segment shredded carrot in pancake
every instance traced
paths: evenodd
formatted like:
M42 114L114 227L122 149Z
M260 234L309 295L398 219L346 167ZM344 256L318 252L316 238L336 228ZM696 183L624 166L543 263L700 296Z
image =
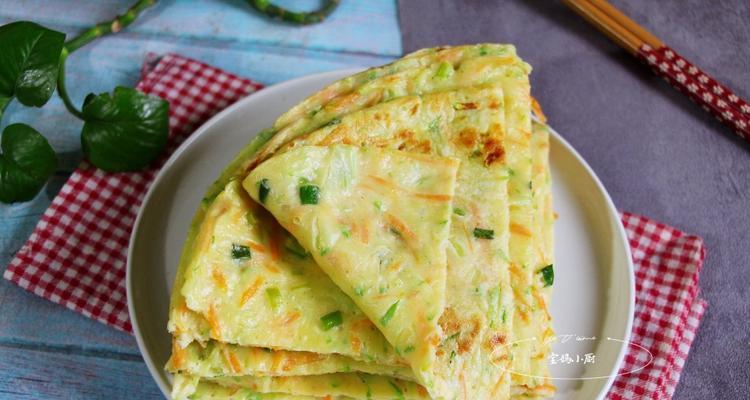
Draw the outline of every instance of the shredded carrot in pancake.
M178 341L173 339L172 344L172 355L171 359L172 367L176 370L182 369L184 364L185 357L185 353L183 348L179 345Z
M390 181L380 177L372 175L367 175L367 179L372 181L383 187L402 193L417 197L418 198L431 201L451 201L454 197L451 195L426 193L412 192ZM369 190L378 192L379 187L376 185L374 186L369 183L361 183L360 186Z
M417 240L417 236L413 231L409 229L403 221L399 219L391 213L385 213L385 217L388 224L396 230L404 237L412 241Z
M266 252L266 248L262 245L254 242L249 242L249 247L254 251L260 253L264 253Z
M287 314L281 319L277 322L281 325L285 326L291 324L297 320L301 317L300 313L295 311Z
M226 279L222 272L221 273L220 267L214 266L213 265L212 272L212 278L216 286L222 290L225 291L227 290L227 286Z
M256 294L263 282L263 277L257 277L253 283L244 291L240 299L239 304L241 308L244 304Z
M539 120L541 122L546 125L547 119L543 112L539 103L535 97L531 96L531 108L533 113Z
M238 359L236 358L235 354L230 351L226 346L222 345L222 353L230 367L234 373L241 373L242 369Z
M449 195L440 194L418 193L414 193L413 195L418 198L434 201L451 201L453 196Z
M513 233L518 234L524 236L530 237L532 236L532 232L525 227L521 225L514 223L510 223L510 231Z
M206 317L211 329L214 340L221 340L221 329L214 305L212 304L209 308Z

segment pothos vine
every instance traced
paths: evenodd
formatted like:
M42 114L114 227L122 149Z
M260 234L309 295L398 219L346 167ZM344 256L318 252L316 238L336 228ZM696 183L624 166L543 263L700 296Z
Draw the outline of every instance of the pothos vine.
M66 42L64 34L28 21L15 22L0 26L0 87L0 120L9 103L15 99L25 106L40 107L46 103L56 89L66 109L83 122L81 141L83 153L90 163L104 171L115 172L138 170L150 164L161 152L166 144L168 133L168 105L164 100L141 93L131 88L118 87L111 93L89 94L79 109L68 95L65 78L65 64L70 54L99 38L122 31L134 22L146 10L156 4L158 0L139 0L115 18L95 25ZM57 159L54 151L44 136L27 124L16 123L4 128L0 141L0 202L9 203L31 200L38 193L57 167ZM248 4L260 13L270 18L296 25L320 23L338 7L340 0L327 0L316 10L309 12L296 12L278 6L267 0L247 0Z

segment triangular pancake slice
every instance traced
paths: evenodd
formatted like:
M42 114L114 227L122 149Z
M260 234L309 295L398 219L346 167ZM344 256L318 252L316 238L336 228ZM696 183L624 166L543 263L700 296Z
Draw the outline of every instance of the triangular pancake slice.
M208 209L195 241L196 253L185 272L185 280L181 290L187 310L183 313L195 312L202 315L206 325L204 332L208 339L247 346L256 346L276 349L346 355L358 360L377 361L392 365L403 363L379 331L343 292L320 269L312 258L269 214L246 194L238 181L232 181L214 200ZM175 318L175 336L188 335L187 344L190 340L205 341L203 334L180 329L178 322L190 318Z
M439 321L444 334L436 354L435 367L441 382L448 383L449 398L508 398L510 379L508 373L510 361L509 347L512 342L513 305L507 255L509 231L507 182L511 173L504 156L505 132L518 132L517 128L506 125L506 106L520 113L516 98L504 96L501 85L495 84L449 92L400 98L342 118L341 122L304 136L286 145L282 151L310 145L331 145L343 143L371 147L381 147L457 157L462 160L457 176L448 252L448 270L446 292L446 309ZM523 81L526 73L523 64L508 70L510 79Z
M446 246L450 224L451 206L459 161L453 158L426 155L381 149L368 149L344 145L327 147L301 147L271 158L252 171L242 184L251 196L267 208L285 229L291 233L312 255L318 264L376 325L400 355L410 362L418 380L429 388L433 385L434 376L430 370L441 334L438 322L445 304Z

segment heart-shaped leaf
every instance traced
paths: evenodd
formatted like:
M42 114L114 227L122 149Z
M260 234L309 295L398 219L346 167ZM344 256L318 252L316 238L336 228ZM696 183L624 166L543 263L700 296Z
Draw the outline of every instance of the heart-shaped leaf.
M44 185L57 166L57 159L54 151L45 138L30 126L23 124L13 124L6 127L0 139L0 148L2 152L0 156L0 201L4 203L27 201L33 198Z
M81 138L84 153L91 163L103 170L113 172L130 171L140 169L148 165L160 154L166 143L168 136L168 103L160 98L149 96L130 88L117 87L112 95L105 93L98 95L91 94L85 99L82 111L85 122Z
M64 44L65 34L48 29L34 23L25 21L20 21L0 26L0 79L0 97L7 98L16 97L23 105L40 107L48 101L55 89L58 75L60 57Z

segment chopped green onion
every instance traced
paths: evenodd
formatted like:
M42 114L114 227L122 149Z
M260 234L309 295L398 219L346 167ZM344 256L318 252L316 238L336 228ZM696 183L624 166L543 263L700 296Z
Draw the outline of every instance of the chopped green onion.
M478 227L474 229L473 233L474 237L481 239L487 239L491 240L494 239L494 230L478 228Z
M342 235L346 238L350 238L351 236L351 229L348 227L344 227L341 231Z
M400 300L392 304L386 312L380 319L380 322L382 326L386 326L393 317L396 311L399 304Z
M341 123L341 119L339 118L334 118L332 119L323 126L326 127L327 127L339 124Z
M446 62L442 62L439 66L435 76L438 78L446 78L450 77L453 73L454 71L453 67L450 63Z
M360 297L364 295L365 290L364 287L360 286L358 286L354 288L354 290L355 294Z
M320 191L318 186L312 185L306 185L300 187L299 191L299 195L301 204L305 205L310 204L318 204L320 195Z
M466 211L461 208L454 208L453 210L454 214L461 216L465 216L466 215Z
M231 251L231 255L233 259L251 259L252 255L250 247L244 245L236 244L232 244Z
M377 210L382 211L382 204L380 200L377 200L373 202L373 204Z
M551 264L544 267L538 271L542 276L542 280L544 283L544 287L548 287L553 285L554 281L554 275L553 264Z
M413 352L415 350L415 346L413 345L409 345L403 350L404 354L407 354Z
M271 287L266 289L266 295L270 304L275 311L278 307L280 302L280 298L281 294L279 289L276 287Z
M389 383L394 390L396 394L396 398L399 400L404 400L405 398L403 394L403 392L399 386L391 380L388 380Z
M327 331L337 326L342 325L343 321L343 317L341 311L336 311L325 315L320 318L322 325L324 331Z
M245 220L247 224L251 226L255 225L257 221L256 220L253 212L252 211L248 211L245 215Z
M285 246L285 249L296 256L300 258L306 258L308 253L298 242L294 237L290 237Z
M267 197L271 189L270 186L268 179L263 178L265 179L262 179L258 182L259 190L258 194L260 202L264 204Z

